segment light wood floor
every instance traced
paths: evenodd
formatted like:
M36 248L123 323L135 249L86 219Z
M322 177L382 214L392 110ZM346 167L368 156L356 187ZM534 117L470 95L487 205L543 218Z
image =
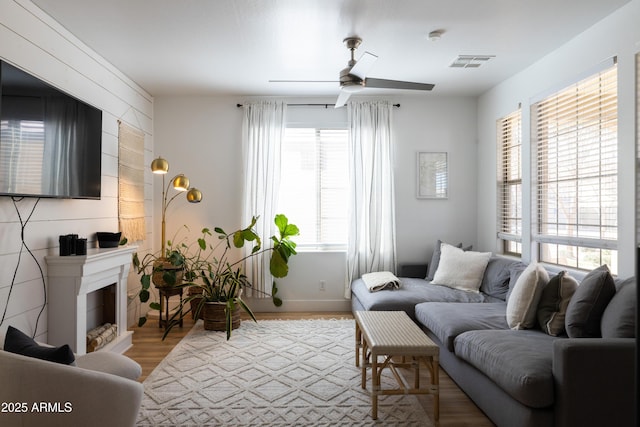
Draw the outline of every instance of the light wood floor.
M133 347L129 350L125 354L139 363L142 367L142 374L140 381L144 380L181 339L186 335L193 325L193 321L187 315L185 319L183 328L175 327L163 342L162 342L163 329L159 328L157 322L150 319L145 326L132 328L133 333ZM457 386L444 371L440 369L440 427L489 427L494 425ZM328 312L316 313L307 312L303 313L255 313L258 320L279 319L291 320L300 319L329 318L353 318L351 313L341 312ZM420 401L430 415L432 414L433 405L432 396L421 396ZM428 374L426 369L422 369L420 374L425 376L424 381L428 381Z

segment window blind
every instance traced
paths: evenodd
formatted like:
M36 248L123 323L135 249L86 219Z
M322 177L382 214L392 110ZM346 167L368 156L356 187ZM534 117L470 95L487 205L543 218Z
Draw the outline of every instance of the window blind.
M583 269L590 269L606 263L613 272L617 271L617 69L615 65L558 92L532 105L532 136L536 149L535 163L536 179L537 234L534 238L538 245L540 261Z
M521 155L522 146L521 115L521 109L518 110L497 121L498 157L498 183L497 187L498 237L502 242L504 253L521 254L522 222L522 178Z
M0 178L5 184L9 191L15 193L29 193L34 194L42 191L42 182L41 171L43 166L44 146L44 125L43 121L19 120L3 120L0 124ZM33 171L33 173L25 173L24 171Z
M347 228L346 210L348 176L347 157L348 129L286 128L282 149L282 165L279 204L280 211L286 214L292 222L299 226L301 233L296 240L300 247L340 248L346 244Z

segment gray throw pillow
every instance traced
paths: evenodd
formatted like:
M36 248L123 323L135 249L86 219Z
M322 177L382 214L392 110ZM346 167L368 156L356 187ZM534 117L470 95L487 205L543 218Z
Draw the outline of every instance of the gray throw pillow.
M604 265L591 271L583 280L572 297L567 309L565 320L566 332L570 338L596 338L601 337L601 320L605 309L613 297L616 291L614 281L607 266Z
M616 293L607 306L602 316L601 326L602 338L636 338L637 285L635 276L621 282Z
M565 321L566 311L569 303L578 286L578 282L565 271L562 271L551 279L543 289L541 298L538 307L537 315L540 326L545 333L552 336L558 336L565 333Z
M506 297L509 287L511 272L510 268L515 265L520 263L520 261L498 256L493 256L490 260L485 270L484 275L480 289L480 291L490 296L501 299L506 301Z
M75 363L75 357L68 344L58 347L51 347L41 346L30 337L14 327L9 326L5 337L4 350L13 353L58 363L70 365Z

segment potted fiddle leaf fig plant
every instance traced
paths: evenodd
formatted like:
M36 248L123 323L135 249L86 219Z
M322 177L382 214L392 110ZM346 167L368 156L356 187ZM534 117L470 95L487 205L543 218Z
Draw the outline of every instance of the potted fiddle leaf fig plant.
M168 326L165 331L165 337L175 325L179 324L180 316L193 310L195 319L203 318L205 329L226 331L228 340L231 335L231 331L240 326L240 310L244 311L255 321L255 316L242 297L243 289L253 287L243 271L244 262L250 258L260 256L269 256L270 273L276 278L286 277L289 270L288 262L291 256L296 254L296 244L291 238L299 234L298 226L289 223L285 215L279 214L273 219L279 233L270 237L271 245L263 247L261 238L254 229L258 217L253 217L251 223L247 226L229 233L218 227L214 229L218 242L215 246L207 241L213 235L208 228L203 229L195 251L189 251L184 255L185 265L184 283L176 286L188 287L192 292L182 301L180 309L171 318ZM249 254L237 259L231 257L234 248L239 249L251 244ZM276 295L277 287L274 281L271 296L274 304L278 306L283 303Z

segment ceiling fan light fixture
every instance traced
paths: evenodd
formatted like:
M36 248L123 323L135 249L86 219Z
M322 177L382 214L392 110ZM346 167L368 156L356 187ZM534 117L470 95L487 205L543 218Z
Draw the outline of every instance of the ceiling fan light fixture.
M364 88L364 84L362 81L358 82L350 81L352 82L344 82L341 87L342 90L349 93L356 93L362 91Z

